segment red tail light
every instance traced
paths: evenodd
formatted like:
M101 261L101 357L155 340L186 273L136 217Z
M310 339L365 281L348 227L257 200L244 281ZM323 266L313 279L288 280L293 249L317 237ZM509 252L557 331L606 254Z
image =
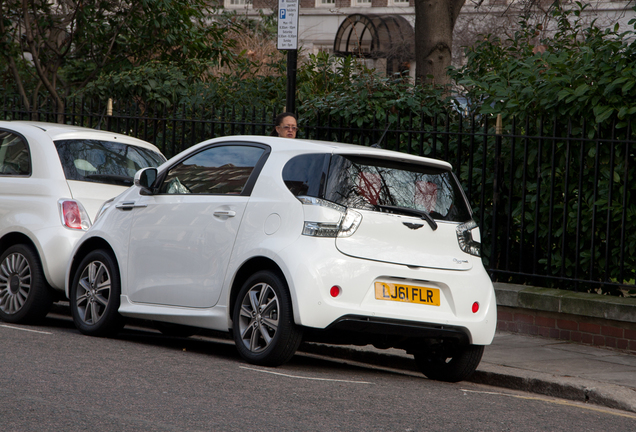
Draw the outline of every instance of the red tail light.
M91 224L87 213L81 204L74 200L59 200L60 210L60 214L63 225L72 229L87 230Z

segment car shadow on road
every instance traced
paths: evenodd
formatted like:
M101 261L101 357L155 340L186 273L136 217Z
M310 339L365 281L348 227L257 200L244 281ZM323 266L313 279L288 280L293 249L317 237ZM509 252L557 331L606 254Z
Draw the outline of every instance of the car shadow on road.
M205 355L211 355L215 357L249 364L241 359L229 333L203 329L192 329L194 334L189 337L173 336L167 335L156 329L157 324L151 321L134 319L128 319L126 327L114 338L139 344L150 345L178 351L185 351ZM289 362L282 366L282 369L296 369L300 370L313 369L325 369L335 371L357 371L369 370L371 366L355 356L330 355L330 351L320 355L311 344L302 344L298 352ZM54 304L52 311L39 325L80 333L75 328L67 302ZM377 364L385 372L404 374L404 370L394 370L386 365Z

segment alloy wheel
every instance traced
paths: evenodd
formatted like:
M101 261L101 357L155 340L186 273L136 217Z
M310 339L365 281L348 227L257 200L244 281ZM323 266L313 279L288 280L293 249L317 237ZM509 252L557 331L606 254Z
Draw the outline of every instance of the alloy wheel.
M28 298L31 287L32 275L30 266L25 256L19 253L14 253L6 256L0 267L0 310L7 314L14 314L21 310Z
M268 284L264 283L260 283L255 285L247 292L242 301L239 318L239 327L241 339L246 348L253 353L258 353L267 349L272 342L279 326L279 300L273 288Z
M111 296L111 277L107 267L101 261L92 261L83 270L77 285L76 299L75 300L79 314L79 318L86 324L93 325L99 322L106 310Z

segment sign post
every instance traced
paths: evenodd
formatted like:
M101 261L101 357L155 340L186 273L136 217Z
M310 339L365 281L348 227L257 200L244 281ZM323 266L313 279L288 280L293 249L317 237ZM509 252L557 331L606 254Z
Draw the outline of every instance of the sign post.
M278 39L277 48L280 50L287 50L287 80L286 111L288 112L295 113L295 101L296 81L297 59L298 34L299 0L279 0L278 7Z

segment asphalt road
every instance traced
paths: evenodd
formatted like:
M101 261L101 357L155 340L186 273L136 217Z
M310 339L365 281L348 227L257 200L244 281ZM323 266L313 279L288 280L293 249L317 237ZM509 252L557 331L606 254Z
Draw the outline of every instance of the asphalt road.
M419 431L557 431L636 431L636 415L619 411L469 383L452 384L430 381L419 375L349 365L310 356L295 356L290 363L273 370L243 363L230 342L198 336L186 339L165 337L154 331L128 326L117 339L102 339L83 336L74 327L69 317L48 318L41 326L20 326L0 322L0 428L3 432L46 431Z

